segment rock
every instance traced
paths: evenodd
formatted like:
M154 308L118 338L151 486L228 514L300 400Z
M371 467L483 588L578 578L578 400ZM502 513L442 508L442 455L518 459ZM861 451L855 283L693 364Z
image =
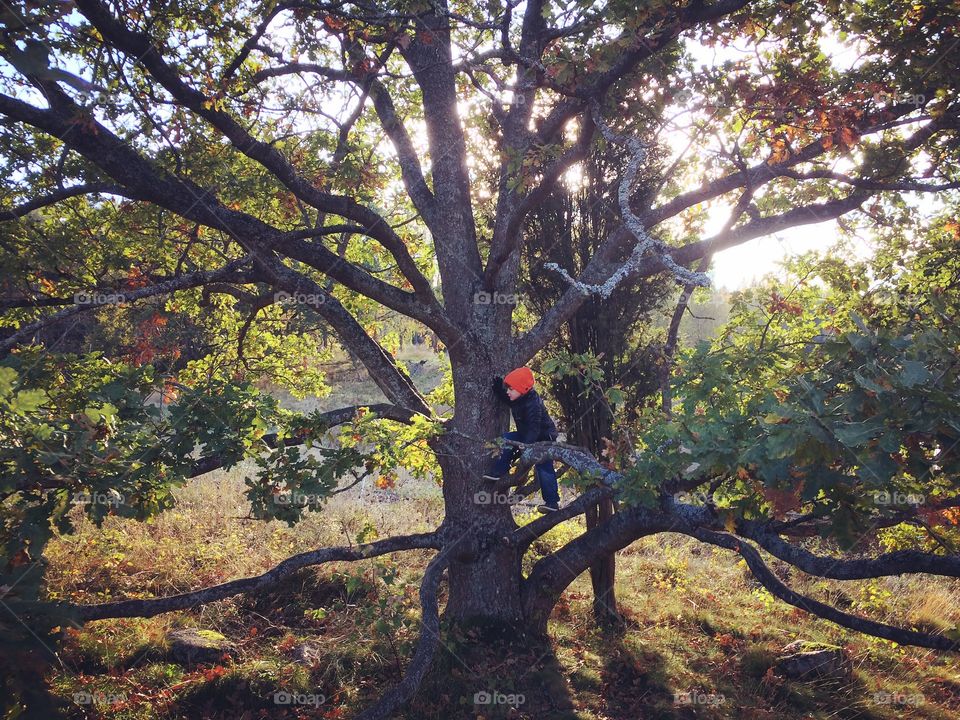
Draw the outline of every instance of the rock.
M784 647L776 663L777 673L788 678L798 680L829 679L839 680L848 678L852 670L852 664L845 651L840 647L800 641L796 641Z
M225 655L234 655L235 647L221 634L215 631L192 628L186 628L172 631L166 637L169 646L170 656L173 661L186 666L221 662Z
M320 661L323 656L322 647L319 642L309 640L292 648L291 653L296 663L308 665L313 665Z

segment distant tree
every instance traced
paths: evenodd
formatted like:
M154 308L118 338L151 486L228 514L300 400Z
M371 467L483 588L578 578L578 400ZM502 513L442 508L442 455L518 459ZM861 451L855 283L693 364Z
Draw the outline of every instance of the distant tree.
M585 448L594 456L612 462L617 437L635 422L648 397L659 390L657 369L659 354L649 331L650 314L670 296L663 277L653 277L621 282L608 297L594 296L586 300L544 350L550 360L542 366L553 379L549 386L561 409L568 442ZM567 285L557 278L543 277L539 270L546 261L580 272L588 263L607 234L619 224L618 192L623 153L613 144L595 146L581 164L579 177L569 185L560 184L531 215L523 236L523 272L520 288L524 303L541 317L562 297ZM596 620L603 624L619 622L615 592L616 556L611 553L590 566ZM614 498L608 496L584 513L588 530L609 519L615 510ZM648 181L633 194L649 193L659 175L647 170Z

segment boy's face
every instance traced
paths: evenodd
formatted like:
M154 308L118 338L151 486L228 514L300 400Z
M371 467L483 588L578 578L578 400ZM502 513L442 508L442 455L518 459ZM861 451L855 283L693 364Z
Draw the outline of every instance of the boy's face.
M508 396L511 401L514 401L521 396L520 392L511 387L507 386L506 391Z

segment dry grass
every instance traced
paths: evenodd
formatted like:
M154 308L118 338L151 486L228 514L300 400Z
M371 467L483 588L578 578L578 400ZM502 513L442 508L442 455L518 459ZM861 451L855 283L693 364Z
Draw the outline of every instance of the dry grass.
M655 718L918 718L944 720L960 716L960 675L952 658L868 638L811 617L770 597L729 552L669 534L643 539L619 554L617 592L626 623L621 633L601 632L592 621L590 579L583 575L566 591L551 620L549 645L532 645L449 632L432 674L405 716L411 718L577 718L584 720ZM398 680L417 634L417 582L430 553L416 552L354 564L339 564L301 571L270 593L148 619L102 621L66 634L62 655L64 666L50 678L54 691L68 701L67 717L155 720L171 718L348 717ZM330 544L348 544L374 527L380 536L433 529L443 517L438 488L402 478L395 502L377 502L369 487L334 498L324 511L296 525L245 520L243 466L197 480L178 491L178 506L145 524L111 517L99 529L80 519L75 533L58 539L47 548L49 594L83 602L170 594L261 572L293 553ZM913 577L842 583L812 578L774 563L783 578L801 591L879 620L939 630L960 624L957 581ZM846 647L856 666L851 682L839 685L785 682L768 672L779 648L796 638ZM201 626L222 632L237 646L236 658L220 666L188 670L166 661L164 637L170 627ZM581 523L568 521L535 544L524 566L582 532ZM363 383L350 384L343 376L338 397L323 399L328 405L373 401ZM525 702L514 711L506 705L473 705L475 692L522 693ZM292 650L305 639L315 643L317 662L307 665L293 663ZM324 699L315 705L275 705L277 691ZM76 692L92 693L96 702L85 706L68 702ZM678 692L704 700L698 705L675 704Z

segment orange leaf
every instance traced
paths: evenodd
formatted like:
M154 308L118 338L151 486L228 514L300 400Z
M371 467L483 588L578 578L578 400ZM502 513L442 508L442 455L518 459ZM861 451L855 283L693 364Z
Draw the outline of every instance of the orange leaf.
M859 135L851 128L845 127L840 129L839 133L841 142L850 149L851 148L858 143Z

